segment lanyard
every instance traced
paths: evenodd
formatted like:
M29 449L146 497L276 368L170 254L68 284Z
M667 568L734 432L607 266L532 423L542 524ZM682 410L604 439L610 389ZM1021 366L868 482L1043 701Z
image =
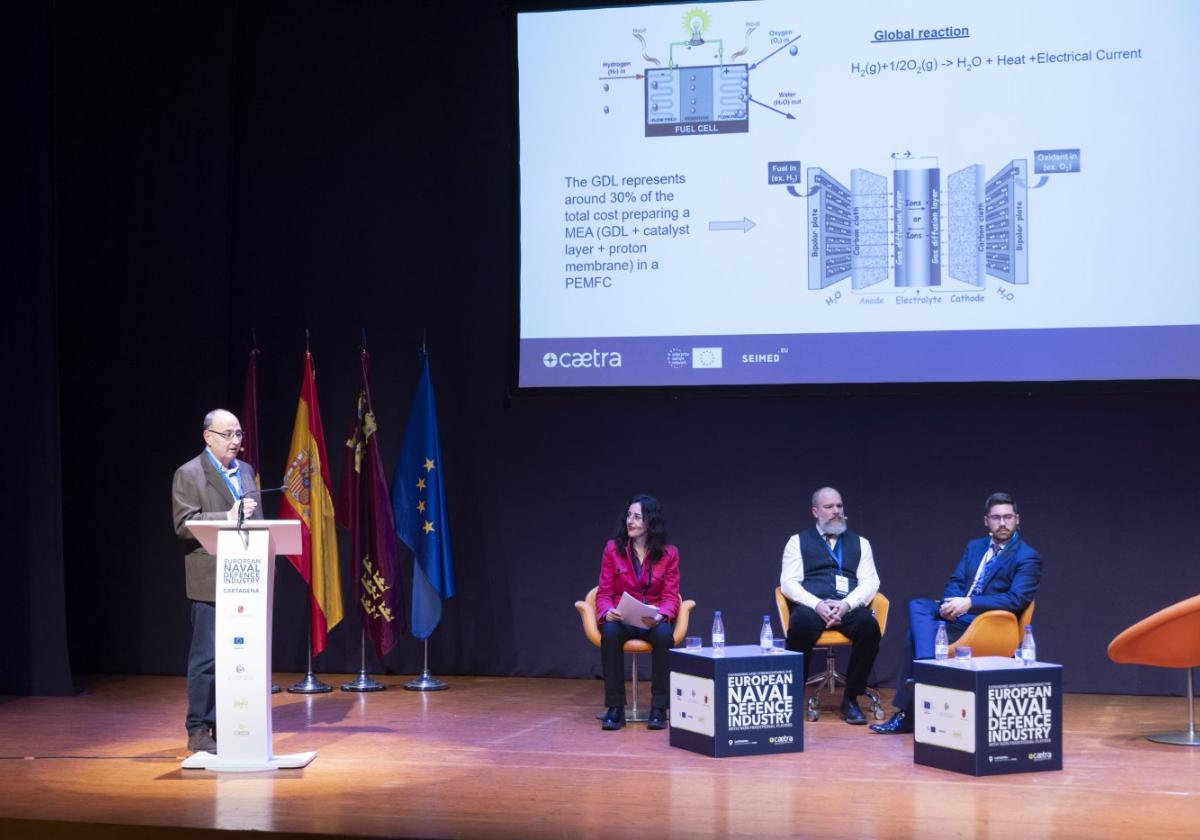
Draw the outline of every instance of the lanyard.
M821 533L820 538L822 543L828 553L836 563L838 568L838 572L841 573L843 569L843 540L841 535L838 536L835 543L836 549L830 547L825 535Z

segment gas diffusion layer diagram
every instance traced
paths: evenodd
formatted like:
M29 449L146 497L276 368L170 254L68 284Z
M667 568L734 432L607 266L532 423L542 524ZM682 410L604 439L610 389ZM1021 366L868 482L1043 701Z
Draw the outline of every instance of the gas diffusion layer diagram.
M1015 285L1028 284L1027 160L1014 159L985 181L983 164L970 165L948 176L948 202L943 207L940 170L936 158L900 157L895 160L891 206L893 241L889 243L888 190L886 177L863 169L852 169L849 189L820 167L807 168L808 289L821 290L850 275L853 289L864 289L887 279L890 243L896 287L930 287L942 285L942 237L949 235L949 277L982 289L986 274Z

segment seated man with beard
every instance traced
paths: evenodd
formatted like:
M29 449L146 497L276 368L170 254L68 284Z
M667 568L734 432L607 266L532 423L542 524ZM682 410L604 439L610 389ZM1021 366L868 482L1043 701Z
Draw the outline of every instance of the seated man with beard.
M881 638L879 626L869 606L880 585L869 541L847 529L842 499L837 490L825 486L812 495L812 511L816 525L792 536L784 549L780 585L783 593L792 605L786 645L788 649L803 653L806 683L813 647L823 631L836 628L853 642L840 714L847 723L861 725L867 722L857 702L866 689L867 679L878 652Z

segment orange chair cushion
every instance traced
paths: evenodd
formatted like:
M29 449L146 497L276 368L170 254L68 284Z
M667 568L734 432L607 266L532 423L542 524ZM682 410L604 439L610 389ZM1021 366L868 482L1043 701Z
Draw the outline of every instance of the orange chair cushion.
M1200 666L1200 594L1167 607L1124 630L1113 639L1108 648L1108 655L1113 662L1177 668L1190 668Z

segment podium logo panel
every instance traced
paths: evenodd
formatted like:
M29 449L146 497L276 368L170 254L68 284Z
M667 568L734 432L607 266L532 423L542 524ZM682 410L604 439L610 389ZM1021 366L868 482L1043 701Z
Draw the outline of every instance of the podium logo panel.
M250 594L257 594L260 589L263 572L263 559L255 557L226 557L222 559L221 580L221 593L227 595Z

